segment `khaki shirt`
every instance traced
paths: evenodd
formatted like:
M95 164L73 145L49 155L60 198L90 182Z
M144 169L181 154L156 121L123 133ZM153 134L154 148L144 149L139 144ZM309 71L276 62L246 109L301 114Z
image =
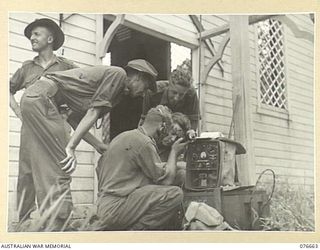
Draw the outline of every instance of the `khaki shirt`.
M123 96L123 91L125 88L127 81L127 76L125 71L121 67L99 65L97 66L77 68L65 71L49 73L44 76L50 79L57 83L59 89L66 103L71 110L79 114L84 115L89 108L101 108L101 117L119 103Z
M151 184L156 184L160 181L165 178L165 164L167 163L162 162L158 153L155 141L146 135L142 127L130 131L124 132L119 135L112 141L108 150L99 160L97 169L99 196L107 194L118 196L126 196L138 188Z
M25 61L22 65L13 75L10 80L10 93L14 94L18 91L31 85L46 73L51 72L67 70L78 67L74 63L62 57L55 56L51 63L45 68L42 67L39 62L39 58L38 56L31 60Z

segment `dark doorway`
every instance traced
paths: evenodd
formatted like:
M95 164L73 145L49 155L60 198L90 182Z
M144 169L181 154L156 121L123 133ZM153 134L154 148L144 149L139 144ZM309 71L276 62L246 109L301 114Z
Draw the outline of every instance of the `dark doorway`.
M127 63L129 61L133 59L144 59L150 62L157 70L159 74L157 80L166 80L169 76L171 67L170 52L170 42L159 39L138 31L129 28L125 26L121 26L117 32L109 48L110 60L111 65L124 67ZM135 98L125 97L123 101L113 108L110 114L110 140L122 132L136 128L138 125L142 111L142 98ZM104 33L111 24L110 21L104 19Z

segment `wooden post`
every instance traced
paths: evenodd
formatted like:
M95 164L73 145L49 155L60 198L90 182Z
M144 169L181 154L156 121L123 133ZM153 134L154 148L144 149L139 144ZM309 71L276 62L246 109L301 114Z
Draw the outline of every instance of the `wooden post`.
M201 119L199 120L197 132L200 136L201 132L206 131L205 107L205 95L206 91L205 89L206 87L203 81L203 77L202 77L201 73L204 69L205 65L204 63L205 48L203 44L199 44L199 46L197 49L193 49L192 52L192 64L192 76L194 80L194 84L196 85L198 94L199 102L199 109Z
M230 17L230 39L232 59L232 65L233 101L233 108L234 110L236 101L238 98L238 102L237 112L235 112L234 117L235 140L241 142L245 147L248 153L238 156L237 161L240 185L250 185L255 183L255 175L254 156L252 120L251 116L250 79L250 61L249 38L249 25L248 16L242 15L235 15Z

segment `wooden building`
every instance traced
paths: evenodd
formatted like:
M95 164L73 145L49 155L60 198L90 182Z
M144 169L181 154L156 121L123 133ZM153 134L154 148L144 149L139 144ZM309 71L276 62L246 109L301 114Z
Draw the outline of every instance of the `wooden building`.
M230 136L243 143L247 150L247 154L238 158L240 180L243 185L254 184L259 174L265 169L269 168L276 172L278 182L288 182L292 185L305 187L313 193L314 183L314 45L313 39L314 25L312 18L309 14L293 14L276 16L246 16L210 15L132 15L37 13L9 13L9 59L11 75L21 66L22 62L34 57L29 41L23 35L24 27L36 18L48 17L60 24L66 36L65 45L56 53L74 61L78 66L101 64L106 52L111 52L111 64L122 66L130 59L141 57L150 61L159 70L159 79L167 79L170 72L170 44L174 43L190 48L194 82L199 94L201 105L201 131L220 131L226 136ZM79 209L94 204L97 191L95 175L95 165L99 155L87 144L82 142L77 152L79 165L73 174L72 191L74 202ZM10 110L10 118L9 209L9 221L16 220L15 203L20 129L21 123ZM102 130L92 129L97 136L102 136Z

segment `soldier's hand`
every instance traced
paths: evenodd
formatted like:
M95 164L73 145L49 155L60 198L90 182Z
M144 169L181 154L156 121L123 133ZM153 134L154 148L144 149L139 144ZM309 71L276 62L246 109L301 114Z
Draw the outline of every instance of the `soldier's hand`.
M175 141L172 145L172 150L174 150L178 155L182 153L185 148L185 146L190 142L186 141L188 142L183 142L184 138L179 138L179 139Z
M103 143L99 144L99 145L96 149L100 154L104 154L108 149L109 146L106 144Z
M65 164L62 168L63 171L69 174L70 174L74 171L76 167L77 161L75 154L75 149L67 147L65 150L67 155L68 156L59 163L64 164Z

